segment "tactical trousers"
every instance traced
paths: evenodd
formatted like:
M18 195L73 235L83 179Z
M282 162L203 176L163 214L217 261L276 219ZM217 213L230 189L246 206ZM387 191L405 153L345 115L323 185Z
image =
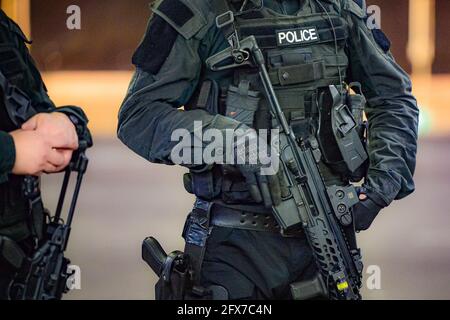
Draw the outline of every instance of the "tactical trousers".
M201 282L204 287L220 286L228 290L229 300L288 300L292 299L290 292L290 284L312 278L317 272L317 268L313 259L312 253L305 236L286 238L276 233L249 231L240 229L224 228L215 227L208 240L201 275Z

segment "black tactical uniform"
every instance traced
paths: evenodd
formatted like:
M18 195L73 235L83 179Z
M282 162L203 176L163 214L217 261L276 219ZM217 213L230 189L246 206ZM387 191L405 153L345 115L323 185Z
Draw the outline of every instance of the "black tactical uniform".
M241 39L253 34L264 52L271 79L286 116L299 137L314 135L320 141L322 156L321 170L326 183L342 185L365 178L364 189L373 205L381 209L415 191L413 179L417 142L418 108L411 91L411 83L407 74L397 65L389 51L390 43L381 30L369 30L366 25L366 5L364 0L266 0L262 9L237 16L235 26ZM208 58L230 46L225 39L223 30L217 28L215 19L220 13L216 1L196 0L164 0L156 2L147 32L132 61L138 67L119 115L119 137L132 150L154 163L172 164L170 153L177 142L171 141L171 134L175 129L184 128L194 134L194 121L202 121L204 129L233 129L244 123L258 129L271 128L271 117L255 68L247 67L218 72L211 71L205 63ZM315 265L307 241L301 232L287 236L281 236L270 210L251 200L244 178L218 166L201 168L188 166L191 173L185 176L185 188L198 198L184 231L188 252L196 254L195 263L202 265L199 281L204 286L219 286L225 288L230 299L290 299L289 284L311 277L315 272ZM332 136L331 127L320 115L325 103L321 97L323 89L331 85L340 85L344 80L347 84L359 82L367 103L365 109L369 125L368 135L370 162L362 165L356 177L347 169ZM357 99L348 97L362 134L364 125L360 106L365 104L361 94ZM229 0L227 4L232 11L238 12L244 2ZM261 1L249 1L256 8ZM351 84L357 90L360 85Z
M15 160L15 149L12 137L7 133L19 129L18 124L10 118L19 110L10 110L11 104L6 103L5 91L11 94L13 87L19 88L31 101L32 108L36 113L47 112L63 112L72 120L79 133L84 132L88 135L87 131L80 129L86 127L87 119L82 110L75 107L66 107L57 109L49 98L44 84L32 58L25 44L30 43L23 34L18 25L8 18L4 12L0 9L0 70L3 79L0 91L0 299L6 299L8 287L15 272L9 262L14 255L9 250L5 243L11 240L19 243L25 253L29 255L35 250L43 236L45 225L44 208L38 191L31 197L25 196L24 189L25 177L16 176L11 174Z
M12 137L8 133L4 132L0 132L0 175L3 176L11 171L14 165L15 155L14 143Z

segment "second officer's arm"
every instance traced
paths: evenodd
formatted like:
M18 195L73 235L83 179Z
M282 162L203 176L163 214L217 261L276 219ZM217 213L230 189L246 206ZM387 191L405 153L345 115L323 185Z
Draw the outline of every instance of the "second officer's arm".
M190 27L176 29L158 14L154 14L150 21L147 32L140 46L133 57L133 62L137 68L130 85L128 93L119 113L119 121L118 136L128 147L141 156L150 161L156 163L173 164L170 155L178 141L171 141L172 133L178 129L184 129L193 135L195 121L201 121L204 129L212 128L217 129L234 129L239 126L238 122L220 115L212 115L204 110L198 110L182 111L178 109L189 101L198 84L203 62L199 52L209 28L202 16L189 14L190 20L183 24Z
M366 24L366 18L365 1L347 0L349 12L348 20L351 26L351 35L349 43L350 69L350 80L360 82L368 102L366 112L369 124L369 144L370 166L365 185L367 195L380 208L390 205L392 201L404 198L413 192L415 188L413 177L415 171L418 133L418 118L419 112L416 100L412 94L412 86L410 78L395 61L389 50L390 42L381 30L369 30ZM367 203L362 209L358 229L367 229L376 215L377 209Z

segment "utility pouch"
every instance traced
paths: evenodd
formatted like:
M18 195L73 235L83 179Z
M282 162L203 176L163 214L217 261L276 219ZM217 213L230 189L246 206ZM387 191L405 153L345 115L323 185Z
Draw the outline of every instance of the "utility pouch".
M232 86L229 87L226 104L226 116L234 119L240 122L245 124L250 127L253 127L255 118L255 114L259 107L260 97L260 92L250 90L250 82L247 80L242 80L238 87Z
M248 186L242 178L236 181L232 179L228 176L224 180L222 188L222 201L228 205L245 204L256 204L250 193Z
M221 192L222 184L222 180L221 175L216 172L219 169L216 167L199 172L193 171L184 175L183 179L185 190L189 193L195 195L199 198L207 200L212 200L219 196Z
M349 108L344 104L335 103L332 109L332 116L333 132L345 163L346 163L349 172L354 173L368 158L367 153L359 137L357 124Z

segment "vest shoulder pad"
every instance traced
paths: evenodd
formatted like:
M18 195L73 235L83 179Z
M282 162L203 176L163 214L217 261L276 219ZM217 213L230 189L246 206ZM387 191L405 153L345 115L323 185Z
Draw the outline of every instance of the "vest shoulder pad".
M365 0L344 0L344 9L352 13L358 17L362 19L366 18L367 16L367 5Z
M159 16L172 26L176 31L186 39L189 39L193 37L204 27L208 24L208 20L209 4L207 0L158 0L152 8L154 14Z

